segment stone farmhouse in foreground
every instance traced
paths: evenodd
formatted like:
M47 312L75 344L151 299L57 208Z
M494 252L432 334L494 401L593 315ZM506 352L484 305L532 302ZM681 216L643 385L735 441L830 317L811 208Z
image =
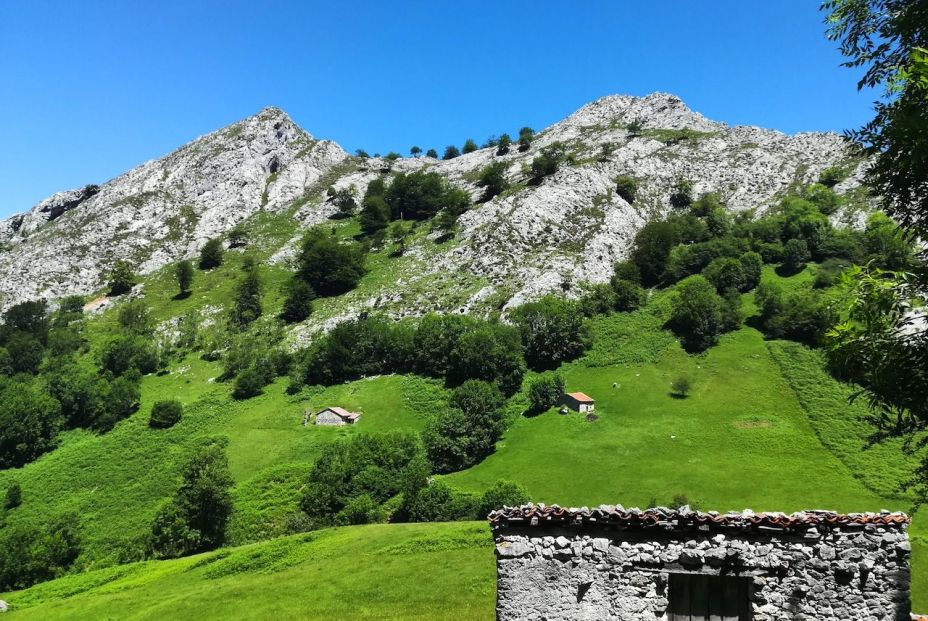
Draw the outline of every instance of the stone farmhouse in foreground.
M825 511L810 511L792 514L743 512L723 514L661 508L642 510L607 505L592 509L567 509L556 506L528 505L494 511L489 516L495 539L498 577L497 618L501 621L655 620L674 621L846 621L897 621L910 620L908 515L900 513L861 513L844 515Z

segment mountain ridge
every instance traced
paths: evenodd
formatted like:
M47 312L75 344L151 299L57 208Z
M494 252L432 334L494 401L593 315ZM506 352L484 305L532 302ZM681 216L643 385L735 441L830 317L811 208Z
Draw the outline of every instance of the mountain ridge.
M482 193L475 183L480 168L494 161L508 162L507 175L520 189L475 206L461 217L458 238L437 255L420 244L409 249L410 259L423 261L414 278L442 277L442 272L468 275L461 284L472 293L465 303L426 305L428 310L477 310L490 298L508 294L507 307L569 283L604 282L613 263L623 257L634 234L646 220L667 210L670 190L679 178L691 180L695 192L718 191L732 210L763 209L792 185L810 182L827 166L844 165L853 173L836 190L850 193L859 183L861 169L839 135L827 133L786 134L751 126L728 126L691 111L680 98L665 92L645 96L611 95L599 98L538 133L529 150L501 156L486 147L447 161L430 158L364 159L349 156L335 141L318 140L297 125L282 109L270 106L255 115L196 138L163 157L146 162L104 184L56 193L27 211L0 222L0 268L11 275L0 286L0 307L33 297L55 298L72 293L88 294L103 287L105 275L117 258L129 260L140 273L150 273L174 261L194 256L205 241L260 212L284 213L290 209L301 230L326 221L335 211L323 196L327 185L355 189L359 198L368 182L386 171L407 172L427 167L467 190L476 202ZM567 146L575 162L535 187L526 183L526 167L539 150L557 141ZM349 312L371 307L404 314L420 300L406 300L398 305L396 291L382 299L354 299ZM638 198L632 206L612 192L615 176L628 173L642 180ZM271 262L285 262L292 256L300 231L275 253ZM639 134L628 129L633 123L641 128Z

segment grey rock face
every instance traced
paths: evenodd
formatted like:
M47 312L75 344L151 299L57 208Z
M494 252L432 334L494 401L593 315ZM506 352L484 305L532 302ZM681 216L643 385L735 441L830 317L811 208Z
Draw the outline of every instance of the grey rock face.
M695 194L715 190L732 210L766 210L791 187L814 181L825 167L844 164L854 172L836 190L850 194L859 186L862 164L853 160L840 135L812 133L789 135L753 127L729 127L690 111L678 97L658 93L647 97L609 96L591 103L538 134L529 150L498 156L495 148L481 149L444 162L430 158L403 158L391 163L378 158L354 160L332 141L317 141L274 108L196 140L161 159L152 161L100 186L96 195L77 190L57 194L28 211L0 223L0 308L30 297L52 298L99 289L115 259L129 259L142 274L197 253L202 244L262 209L286 214L295 200L311 193L314 199L294 208L292 215L302 229L324 222L336 209L324 200L325 185L356 188L359 199L369 181L388 170L409 172L425 168L443 175L479 200L483 190L474 183L480 169L493 161L504 161L513 190L475 207L461 217L455 240L438 248L415 243L404 253L407 266L379 290L348 293L338 317L316 313L299 331L309 335L361 310L376 309L398 317L436 311L481 313L505 303L505 309L550 292L565 290L579 296L587 284L607 282L614 263L627 255L636 231L649 219L669 212L669 192L680 178L693 182ZM541 149L559 140L573 159L539 184L529 184L528 166ZM627 174L639 179L638 197L631 205L615 193L615 176ZM294 256L301 230L291 240L280 240L271 262L286 262Z
M98 187L57 193L28 212L0 222L0 272L5 276L0 282L0 305L5 306L23 299L38 297L55 298L71 293L86 293L99 288L115 259L128 259L143 273L195 254L207 239L221 234L259 210L283 211L334 166L349 157L336 143L315 140L278 109L268 108L255 116L197 139L160 160L151 161Z

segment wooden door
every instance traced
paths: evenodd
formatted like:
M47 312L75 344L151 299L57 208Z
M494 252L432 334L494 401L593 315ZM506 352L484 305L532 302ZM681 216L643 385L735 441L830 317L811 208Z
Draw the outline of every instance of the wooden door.
M670 575L668 616L670 621L751 621L750 593L750 579L746 578L679 573Z

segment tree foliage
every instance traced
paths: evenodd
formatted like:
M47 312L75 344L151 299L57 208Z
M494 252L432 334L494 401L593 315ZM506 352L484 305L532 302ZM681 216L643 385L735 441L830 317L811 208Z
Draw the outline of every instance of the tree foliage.
M209 443L197 449L182 469L182 483L171 501L158 512L152 525L151 547L155 556L162 558L186 555L216 548L224 542L227 523L233 511L231 491L233 481L223 447L215 443Z
M436 472L452 472L472 466L491 453L505 426L503 407L505 399L495 384L483 381L468 380L454 390L447 410L430 421L422 435L428 457Z
M353 289L358 283L365 272L365 254L363 248L357 243L340 243L337 238L327 235L319 229L313 229L307 233L303 240L300 253L297 259L297 274L318 294L324 296L337 295Z
M32 380L7 379L0 377L0 468L21 467L55 446L57 433L61 425L61 407L59 402L45 392L38 381Z
M541 370L554 368L581 355L589 345L590 337L577 303L565 301L555 296L548 295L536 302L525 304L515 309L511 315L511 319L519 329L526 362L529 367L535 370Z
M108 279L109 294L114 296L124 294L130 291L136 282L136 278L130 263L124 260L117 260L114 265L109 274Z
M225 250L221 239L215 238L207 241L201 249L199 261L199 268L203 270L213 269L223 264Z

